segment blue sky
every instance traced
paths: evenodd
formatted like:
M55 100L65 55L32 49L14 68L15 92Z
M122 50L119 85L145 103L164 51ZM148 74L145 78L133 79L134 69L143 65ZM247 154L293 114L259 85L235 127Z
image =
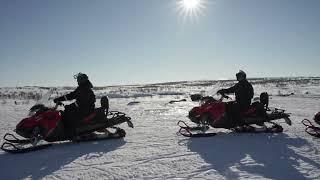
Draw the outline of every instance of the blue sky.
M203 0L205 7L197 18L184 17L177 7L178 0L50 0L0 0L0 86L22 86L26 85L51 86L77 85L72 76L78 72L87 73L95 86L123 84L150 83L170 81L229 79L234 78L236 72L241 69L247 72L248 77L310 76L319 76L320 58L320 0Z

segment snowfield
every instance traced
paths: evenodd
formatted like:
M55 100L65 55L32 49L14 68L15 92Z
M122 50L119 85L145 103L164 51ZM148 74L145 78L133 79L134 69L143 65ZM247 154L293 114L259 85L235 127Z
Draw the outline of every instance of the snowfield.
M291 113L292 126L288 126L282 119L277 122L284 127L284 132L277 134L239 134L226 130L221 129L209 130L219 132L218 136L203 138L188 138L175 134L179 129L176 124L180 119L192 124L186 117L190 109L199 104L190 100L189 95L195 93L201 93L205 95L213 95L218 89L232 85L235 81L203 81L168 83L147 85L119 86L96 88L95 91L97 98L107 94L110 99L110 110L116 110L124 112L131 117L135 127L134 129L128 128L126 124L119 125L126 130L127 135L124 139L79 143L63 142L44 150L22 154L10 154L0 151L1 179L7 180L14 179L130 179L300 179L320 179L320 139L306 134L300 120L307 118L311 120L316 112L320 111L320 78L276 78L272 79L260 79L252 80L256 96L265 91L270 92L270 106L287 109ZM36 101L20 92L36 92L43 94L49 89L37 87L25 87L21 88L1 88L0 111L0 136L12 131L20 120L25 117L29 109ZM72 90L72 88L59 87L56 96ZM186 101L169 104L170 100L188 99ZM98 99L96 105L100 107Z

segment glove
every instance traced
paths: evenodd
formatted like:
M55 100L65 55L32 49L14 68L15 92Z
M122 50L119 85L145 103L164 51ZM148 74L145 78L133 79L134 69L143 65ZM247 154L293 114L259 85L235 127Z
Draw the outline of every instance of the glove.
M60 100L58 99L60 98L56 98L53 100L55 104L61 105L62 104Z
M223 89L221 89L217 91L217 94L225 94L225 90Z

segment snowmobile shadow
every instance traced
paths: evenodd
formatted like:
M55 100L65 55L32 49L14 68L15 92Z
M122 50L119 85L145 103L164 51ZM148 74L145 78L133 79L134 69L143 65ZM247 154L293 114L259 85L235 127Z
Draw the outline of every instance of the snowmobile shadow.
M48 175L52 174L56 171L62 169L69 164L73 164L73 161L81 157L83 162L94 158L98 158L102 156L111 151L113 151L124 145L125 143L124 139L116 139L114 140L85 142L79 143L74 143L68 142L54 145L48 149L27 153L21 154L9 154L5 153L0 155L1 169L1 179L23 179L27 178L34 179L41 179Z
M239 179L243 173L253 174L263 176L264 178L279 179L306 179L307 174L302 174L298 169L303 168L301 164L307 164L315 169L320 169L320 164L308 158L296 153L293 149L305 146L311 146L306 140L299 138L291 138L287 135L283 133L270 135L262 134L237 134L233 134L219 135L219 137L209 138L199 138L189 139L187 146L191 151L199 153L203 160L212 166L217 172L226 177L226 179ZM308 172L311 170L307 168L304 172Z

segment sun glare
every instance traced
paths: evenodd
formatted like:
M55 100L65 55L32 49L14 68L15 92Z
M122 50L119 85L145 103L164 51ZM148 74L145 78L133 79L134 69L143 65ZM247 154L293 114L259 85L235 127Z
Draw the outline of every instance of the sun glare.
M177 8L179 12L180 16L181 15L186 19L188 18L192 20L196 19L201 15L203 15L203 12L201 12L205 9L206 1L208 0L178 0L177 5L178 6Z
M192 9L196 8L199 4L200 0L182 0L182 2L186 9Z

